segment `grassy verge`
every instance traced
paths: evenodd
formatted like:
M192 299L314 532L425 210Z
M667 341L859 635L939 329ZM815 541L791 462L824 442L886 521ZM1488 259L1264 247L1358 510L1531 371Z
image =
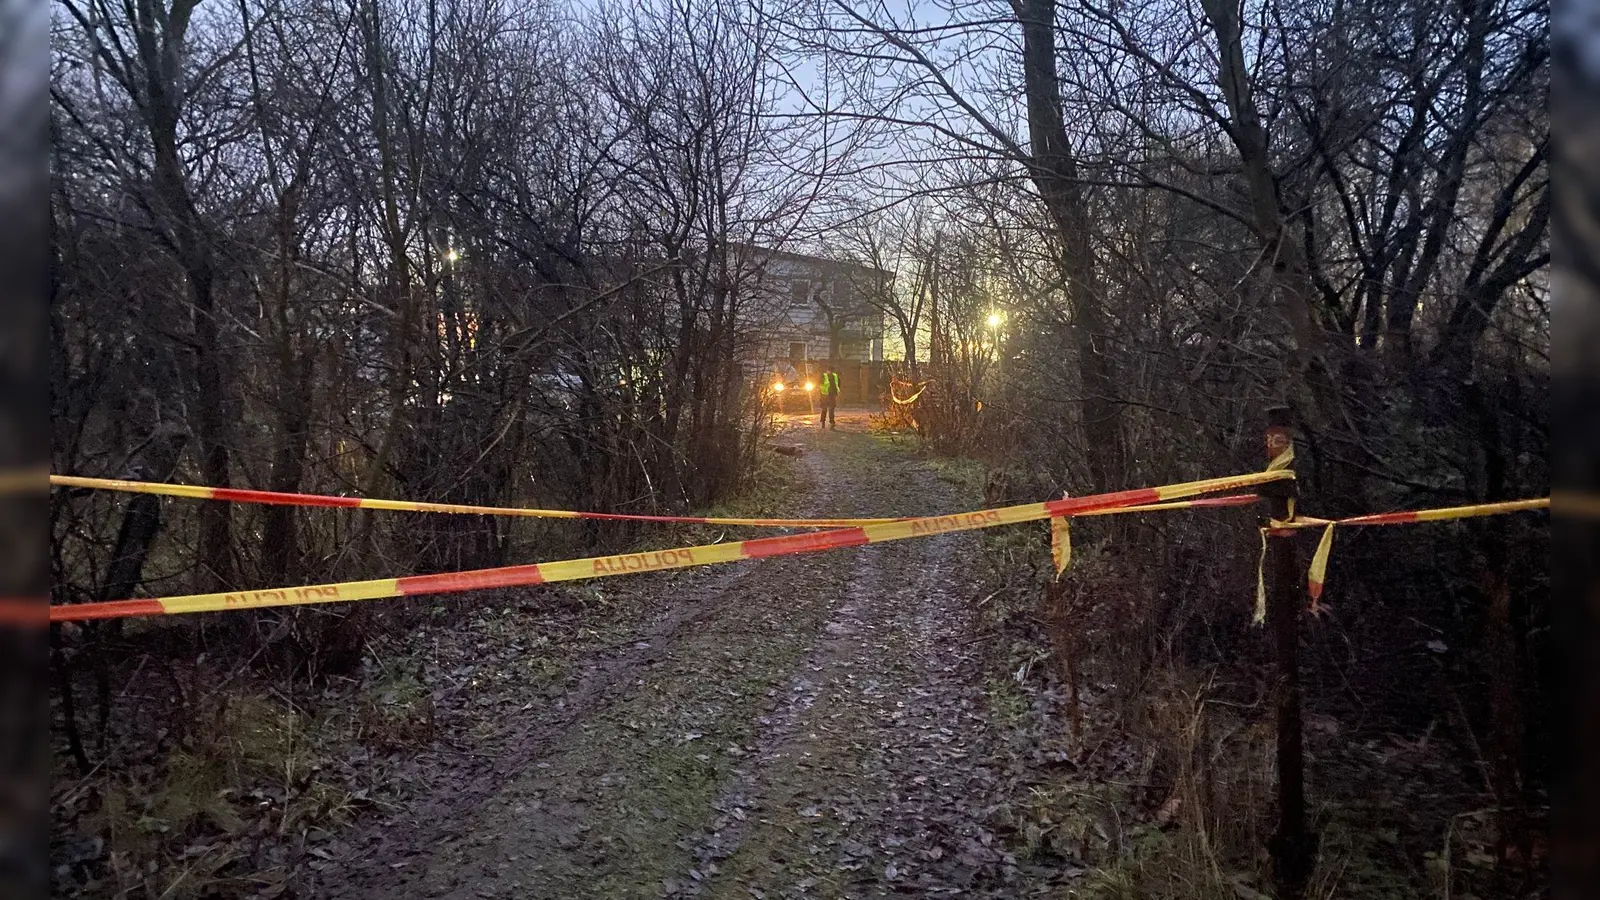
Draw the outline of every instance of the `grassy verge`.
M931 456L926 460L927 467L941 480L958 487L976 497L982 497L988 474L988 467L980 461L965 457Z

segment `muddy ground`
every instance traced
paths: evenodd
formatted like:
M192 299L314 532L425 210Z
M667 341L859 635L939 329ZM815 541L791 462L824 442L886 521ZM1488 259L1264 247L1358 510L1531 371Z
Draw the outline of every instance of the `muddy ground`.
M454 735L466 752L428 754L411 775L415 788L349 835L323 843L292 878L297 895L340 897L862 897L901 894L1015 897L1049 890L1073 870L1017 862L990 824L1021 786L1006 777L1011 743L992 720L980 643L973 620L975 535L955 534L844 551L617 580L604 645L560 666L555 678L524 678L537 635L526 635L527 651L465 660L457 673L471 685L491 685L481 740ZM869 432L866 414L846 414L833 432L796 418L778 441L802 445L794 516L922 515L974 508L976 490L916 457L907 441Z

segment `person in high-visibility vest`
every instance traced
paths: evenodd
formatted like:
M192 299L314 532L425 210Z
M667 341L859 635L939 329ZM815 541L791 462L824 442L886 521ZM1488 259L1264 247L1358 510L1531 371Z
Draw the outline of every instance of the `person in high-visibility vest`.
M836 408L840 390L839 375L834 364L830 362L821 379L820 389L821 397L821 417L820 426L824 428L832 427L836 430Z

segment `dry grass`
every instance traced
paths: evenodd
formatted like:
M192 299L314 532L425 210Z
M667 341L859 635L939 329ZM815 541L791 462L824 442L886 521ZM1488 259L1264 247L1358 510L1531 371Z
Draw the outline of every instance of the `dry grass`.
M1264 845L1272 824L1273 746L1269 724L1255 707L1243 707L1207 673L1184 664L1165 649L1173 643L1151 619L1151 600L1161 589L1148 570L1120 554L1088 528L1076 529L1073 568L1053 584L1046 560L1049 539L1038 529L1005 529L985 537L992 577L983 609L988 625L1034 638L1014 642L1008 669L1014 674L1025 652L1064 689L1068 752L1078 764L1046 779L1017 823L1022 854L1030 858L1076 860L1087 866L1081 897L1252 900L1269 892Z
M185 736L146 765L126 767L92 785L102 799L87 824L106 841L106 869L82 889L84 894L140 898L222 897L273 893L282 888L282 871L250 858L267 842L295 841L347 820L354 811L351 795L337 778L323 776L325 744L348 736L355 722L312 716L273 699L257 695L232 694L220 696Z
M1136 715L1125 720L1127 738L1144 751L1141 784L1160 788L1147 796L1160 798L1153 812L1127 828L1113 842L1119 852L1091 878L1091 895L1112 898L1201 898L1205 900L1245 900L1265 891L1263 845L1271 826L1272 744L1270 731L1259 722L1236 719L1211 702L1211 684L1176 669L1164 669L1150 676Z

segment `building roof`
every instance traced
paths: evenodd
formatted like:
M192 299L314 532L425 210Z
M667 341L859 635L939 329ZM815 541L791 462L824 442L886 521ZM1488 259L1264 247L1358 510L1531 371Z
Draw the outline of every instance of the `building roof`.
M783 250L773 249L735 242L729 245L731 249L748 252L753 255L760 254L772 259L799 262L822 266L845 267L892 278L892 273L877 268L873 266L851 260L822 257Z

